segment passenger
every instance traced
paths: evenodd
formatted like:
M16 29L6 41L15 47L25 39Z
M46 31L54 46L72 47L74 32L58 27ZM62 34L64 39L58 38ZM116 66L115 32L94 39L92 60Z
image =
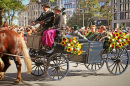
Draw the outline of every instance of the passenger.
M105 33L106 27L102 25L101 25L99 29L99 32L95 39L92 41L102 41L107 35L106 31Z
M45 31L43 33L41 44L44 46L41 48L47 50L52 48L52 44L53 44L56 32L58 30L62 29L64 25L64 19L62 15L59 13L63 11L62 10L59 6L56 6L54 9L54 13L55 13L53 18L54 18L53 26L49 28Z
M46 3L42 5L43 9L44 12L42 12L39 18L35 20L36 21L31 23L34 25L35 25L35 24L40 22L40 27L38 29L36 34L42 36L43 32L49 28L50 27L52 27L53 23L53 18L52 18L54 14L52 11L50 11L49 7L50 9L49 4L50 3Z
M79 29L77 25L74 25L73 31L69 34L67 35L71 35L78 36L80 38L84 39L88 39L78 31Z
M96 31L96 26L95 25L91 25L90 28L91 32L85 37L88 38L89 41L93 41L97 35L98 33Z

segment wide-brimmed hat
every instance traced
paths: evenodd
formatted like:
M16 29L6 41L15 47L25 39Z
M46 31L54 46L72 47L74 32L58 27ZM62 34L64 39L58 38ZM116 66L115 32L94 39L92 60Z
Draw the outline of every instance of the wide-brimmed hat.
M54 9L59 11L63 11L61 10L63 9L58 6L57 5Z
M78 26L76 25L75 24L73 30L79 30Z
M49 3L46 3L42 4L42 6L45 6L50 8Z

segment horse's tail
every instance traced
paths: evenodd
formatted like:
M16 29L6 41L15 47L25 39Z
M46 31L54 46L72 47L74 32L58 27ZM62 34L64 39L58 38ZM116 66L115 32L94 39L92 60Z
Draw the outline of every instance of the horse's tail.
M26 67L27 65L27 73L30 74L31 72L32 66L32 62L30 57L28 51L27 47L23 38L21 37L22 46L21 50L21 54L22 54L24 58L23 57Z
M0 73L4 67L4 64L1 58L0 59Z

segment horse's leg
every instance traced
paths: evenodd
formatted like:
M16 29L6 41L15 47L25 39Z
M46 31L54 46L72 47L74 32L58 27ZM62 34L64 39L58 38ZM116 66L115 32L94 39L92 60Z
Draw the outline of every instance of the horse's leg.
M14 83L17 84L21 81L22 77L21 79L21 67L22 65L19 57L14 57L14 60L18 71L17 76L17 78Z
M10 59L9 61L9 56L5 55L2 57L2 59L4 63L4 67L0 73L0 79L1 81L4 77L6 71L9 67L11 64Z

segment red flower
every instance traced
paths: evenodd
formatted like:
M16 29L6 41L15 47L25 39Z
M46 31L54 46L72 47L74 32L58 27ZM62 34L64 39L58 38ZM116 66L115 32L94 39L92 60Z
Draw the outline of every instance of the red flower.
M83 51L81 50L80 50L81 52Z
M113 36L113 31L112 34Z
M88 34L88 31L87 32Z
M66 46L66 44L63 45Z
M118 32L116 31L115 31L116 33Z
M121 31L120 34L122 34Z
M111 42L108 43L111 44Z
M76 44L75 42L74 44Z
M113 44L112 47L113 48L114 48Z
M128 38L125 39L128 41Z
M117 38L120 39L120 37Z
M124 46L124 43L121 44Z
M76 51L76 49L73 49L73 51Z
M73 40L69 39L69 43Z
M112 35L115 37L115 34Z
M66 41L66 39L63 39L63 41Z
M119 43L119 39L117 42Z
M117 49L119 46L116 46Z

